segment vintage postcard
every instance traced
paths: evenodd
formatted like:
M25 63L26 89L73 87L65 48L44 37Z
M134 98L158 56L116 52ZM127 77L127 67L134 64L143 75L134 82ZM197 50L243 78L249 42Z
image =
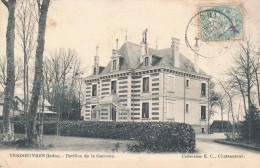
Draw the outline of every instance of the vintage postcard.
M107 0L95 1L91 0L0 0L0 167L7 168L23 167L28 168L46 167L50 168L69 167L139 167L146 168L169 167L185 167L189 168L204 167L226 167L231 168L260 167L260 42L260 19L259 15L260 1L256 0Z

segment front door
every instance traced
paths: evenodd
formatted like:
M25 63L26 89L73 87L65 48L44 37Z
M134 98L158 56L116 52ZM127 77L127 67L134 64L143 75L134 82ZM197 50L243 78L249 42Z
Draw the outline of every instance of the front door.
M116 107L112 106L112 121L116 121Z

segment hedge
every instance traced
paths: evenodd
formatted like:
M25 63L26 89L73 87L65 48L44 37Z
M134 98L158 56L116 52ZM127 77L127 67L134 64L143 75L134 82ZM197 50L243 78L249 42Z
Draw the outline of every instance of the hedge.
M173 151L186 152L190 152L195 150L195 131L190 125L182 123L166 122L114 122L106 121L108 122L98 121L60 121L60 135L66 136L87 137L99 138L116 139L127 139L125 140L134 139L140 142L136 145L128 146L128 150L133 151L139 151L146 150L154 152L169 152ZM44 134L55 135L58 122L44 122ZM24 133L24 128L23 124L19 123L15 123L15 133Z

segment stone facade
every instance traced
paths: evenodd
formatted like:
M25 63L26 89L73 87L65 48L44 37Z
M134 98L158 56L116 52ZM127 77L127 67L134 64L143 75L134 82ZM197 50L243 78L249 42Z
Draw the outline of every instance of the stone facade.
M196 66L188 59L180 53L179 48L180 41L176 38L172 38L172 47L167 49L157 50L148 48L144 39L139 46L133 43L127 42L118 50L113 50L111 60L106 67L99 66L97 53L95 57L95 64L93 67L93 74L89 76L85 79L86 88L84 115L84 120L117 121L127 121L146 122L155 121L184 122L193 125L197 132L206 132L208 127L208 89L210 77Z

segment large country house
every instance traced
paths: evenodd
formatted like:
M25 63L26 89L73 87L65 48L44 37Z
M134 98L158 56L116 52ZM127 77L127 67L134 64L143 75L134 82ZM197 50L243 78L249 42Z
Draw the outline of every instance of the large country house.
M120 49L113 50L110 62L104 67L99 65L99 60L98 51L94 59L93 73L85 79L86 88L84 120L115 121L133 121L137 122L164 121L184 122L192 125L196 132L206 132L208 127L208 104L209 100L208 89L210 76L204 73L198 66L198 55L194 54L194 64L179 52L180 39L172 38L171 48L158 50L147 47L147 29L143 34L143 38L140 45L126 41ZM195 46L198 50L197 40Z

